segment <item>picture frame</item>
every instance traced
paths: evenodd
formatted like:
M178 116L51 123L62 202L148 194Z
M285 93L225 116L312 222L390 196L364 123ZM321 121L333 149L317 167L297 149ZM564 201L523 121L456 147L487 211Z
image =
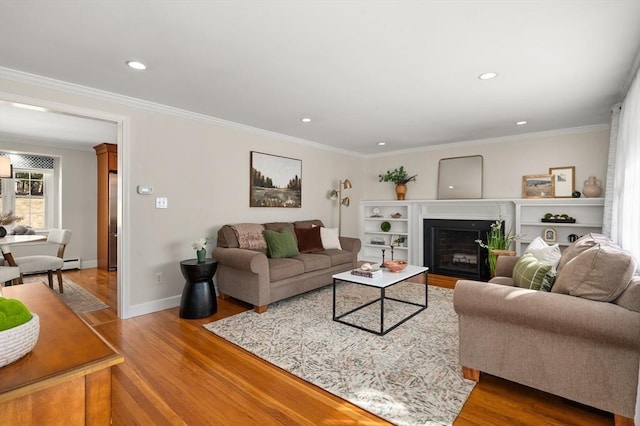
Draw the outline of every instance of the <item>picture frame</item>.
M544 241L549 242L556 242L557 240L557 231L553 228L547 228L543 230L543 232L542 237Z
M301 208L302 177L302 160L254 151L250 151L250 207L270 207Z
M537 175L525 175L522 179L522 198L554 198L554 193L555 183L552 174L539 174Z
M564 167L555 167L549 168L549 174L554 175L554 198L571 198L573 193L575 190L575 166L566 166Z

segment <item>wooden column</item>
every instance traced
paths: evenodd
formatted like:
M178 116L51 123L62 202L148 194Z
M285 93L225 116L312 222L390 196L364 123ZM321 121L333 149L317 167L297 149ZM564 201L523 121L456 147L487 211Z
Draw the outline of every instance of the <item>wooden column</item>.
M108 269L109 251L109 172L117 172L117 144L104 143L94 147L97 157L97 221L97 256L98 268L103 269Z

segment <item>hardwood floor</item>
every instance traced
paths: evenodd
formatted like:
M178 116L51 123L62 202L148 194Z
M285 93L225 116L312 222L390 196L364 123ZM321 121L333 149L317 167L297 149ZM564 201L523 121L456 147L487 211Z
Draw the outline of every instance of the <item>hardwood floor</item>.
M219 311L209 318L194 320L180 320L177 308L124 320L117 319L115 304L115 274L95 269L64 272L67 276L110 305L109 309L82 315L84 319L125 356L125 362L113 369L113 425L206 425L249 424L380 425L389 423L369 413L267 363L205 330L202 324L247 310L250 306L235 300L218 300ZM474 389L454 424L459 425L613 425L613 416L571 403L557 397L488 375L482 375L480 382ZM454 278L429 275L429 284L452 288L455 283Z

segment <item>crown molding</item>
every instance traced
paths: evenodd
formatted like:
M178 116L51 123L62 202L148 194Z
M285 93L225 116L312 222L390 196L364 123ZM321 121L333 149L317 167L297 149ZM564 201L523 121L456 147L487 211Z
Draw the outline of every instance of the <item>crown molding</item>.
M608 123L599 124L572 128L558 129L538 132L510 135L492 138L464 141L442 144L430 145L422 147L376 154L368 154L364 158L376 158L409 153L414 153L452 148L471 146L485 145L510 141L526 140L526 139L550 137L571 134L587 133L596 131L607 130L611 127Z
M0 66L0 78L4 78L15 82L24 83L77 95L85 96L93 99L111 102L148 111L166 114L177 117L244 131L266 137L319 149L357 157L364 158L363 154L339 148L329 146L315 142L230 121L211 116L132 97L50 78L7 68Z

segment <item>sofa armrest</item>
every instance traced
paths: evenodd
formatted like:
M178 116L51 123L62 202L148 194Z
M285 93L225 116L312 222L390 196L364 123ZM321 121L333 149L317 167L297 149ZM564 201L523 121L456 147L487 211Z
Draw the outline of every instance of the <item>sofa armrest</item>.
M357 254L360 251L361 247L361 243L360 239L351 237L339 237L340 243L341 246L343 250L354 252Z
M265 273L268 278L269 274L269 268L267 256L263 253L256 251L244 249L215 247L213 250L212 255L218 262L221 265L236 269L254 273L260 275Z
M579 297L474 281L461 280L456 283L453 298L454 309L460 316L488 318L497 322L506 322L535 330L541 330L552 333L621 345L634 350L640 350L640 313L627 310L612 303L593 301Z
M520 258L519 256L498 256L496 266L495 277L512 277L512 272L515 265Z

